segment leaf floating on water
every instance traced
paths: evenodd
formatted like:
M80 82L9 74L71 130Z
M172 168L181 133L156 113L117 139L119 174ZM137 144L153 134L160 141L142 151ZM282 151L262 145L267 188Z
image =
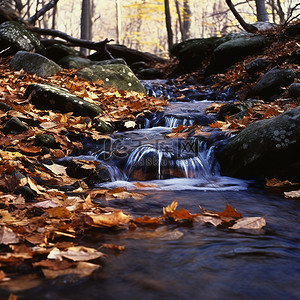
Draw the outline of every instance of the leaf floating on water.
M95 249L82 246L80 246L74 247L76 246L68 248L66 251L62 251L57 248L54 248L49 254L47 258L50 259L61 260L64 258L77 262L80 261L87 261L96 259L104 256L106 255L101 252L100 252Z
M163 215L165 216L169 214L169 213L173 213L176 210L178 203L175 199L171 204L166 207L163 207Z
M212 211L205 209L200 206L200 207L202 211L203 215L215 217L226 218L241 218L242 216L242 214L237 212L236 209L233 208L227 203L225 208L223 212L218 212Z
M92 226L101 227L111 227L125 225L123 224L128 224L130 220L129 216L120 211L116 211L116 212L105 213L99 214L91 214L87 216L93 221L89 224Z
M33 263L33 266L36 267L43 267L47 268L51 270L57 271L58 270L64 270L69 268L75 265L73 264L75 263L70 262L66 260L51 260L47 259L49 260L41 260L43 261Z
M134 219L133 222L140 225L159 225L160 223L160 219L156 217L152 218L151 218L147 216L142 217L144 218L139 217Z
M103 244L102 245L103 249L104 248L116 250L120 251L124 251L126 249L124 245L109 244L105 243Z
M260 229L266 226L266 221L264 217L246 217L238 220L237 220L233 226L229 227L229 229Z
M78 262L74 267L62 270L54 270L48 269L46 268L42 269L44 276L48 279L53 279L59 276L74 274L74 275L78 275L79 279L80 278L89 276L97 269L101 267L98 265L86 262Z
M237 212L235 208L233 208L227 203L224 211L220 213L218 213L221 218L241 218L242 216L242 214Z
M300 198L300 190L294 190L296 191L284 192L284 196L287 198Z
M208 223L214 225L216 227L222 224L222 220L221 219L216 217L210 216L198 215L200 216L198 216L193 220L196 222L205 224Z

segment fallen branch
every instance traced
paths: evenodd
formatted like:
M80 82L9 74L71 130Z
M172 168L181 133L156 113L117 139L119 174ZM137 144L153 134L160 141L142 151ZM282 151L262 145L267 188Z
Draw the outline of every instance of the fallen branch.
M63 39L69 42L73 46L77 46L99 51L104 51L108 54L110 58L114 58L111 54L106 48L106 45L113 40L109 40L106 38L105 40L98 42L81 39L75 38L63 32L57 30L34 27L29 27L30 30L42 35L48 35L58 37Z

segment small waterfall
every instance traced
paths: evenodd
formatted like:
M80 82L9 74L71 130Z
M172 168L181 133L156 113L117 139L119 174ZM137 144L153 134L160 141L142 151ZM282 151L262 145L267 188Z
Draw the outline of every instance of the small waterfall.
M196 141L191 142L198 145L198 149L192 149L191 144L189 145L190 149L186 150L187 146L181 143L179 149L172 149L175 151L170 151L168 146L167 149L158 149L151 145L143 145L137 148L130 154L126 163L125 170L126 175L129 180L150 180L176 178L205 178L214 176L217 171L216 163L213 156L213 148L206 149L204 142L198 144Z

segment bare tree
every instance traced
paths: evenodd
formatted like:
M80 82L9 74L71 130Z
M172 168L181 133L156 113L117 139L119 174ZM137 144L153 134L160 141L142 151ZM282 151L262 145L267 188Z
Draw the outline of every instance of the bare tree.
M269 21L269 17L267 12L265 0L255 0L257 15L257 21L267 22Z
M84 40L90 40L91 38L91 30L92 26L91 17L91 0L82 0L81 20L81 26L80 24L81 31L80 38ZM88 50L85 48L81 48L80 50L84 55L88 54Z
M173 45L173 35L171 21L171 15L170 11L169 0L164 0L165 14L166 27L167 31L168 43L168 47L170 53L170 50Z

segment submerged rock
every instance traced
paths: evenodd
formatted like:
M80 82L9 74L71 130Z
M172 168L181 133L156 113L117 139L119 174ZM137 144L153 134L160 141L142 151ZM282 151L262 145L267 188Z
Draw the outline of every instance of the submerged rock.
M19 23L15 21L6 21L0 25L0 51L10 47L9 51L4 52L5 55L11 55L15 53L20 50L28 51L41 52L44 48L40 41L35 34L30 31L26 29Z
M113 64L111 65L104 65L92 66L84 68L78 71L76 75L80 78L83 78L90 81L95 81L99 79L103 81L105 86L111 87L115 87L117 89L121 90L134 91L143 93L147 92L142 84L137 78L129 67L125 65L119 64Z
M222 150L217 153L217 158L221 166L221 170L224 175L234 176L246 178L254 178L261 175L278 178L295 180L299 183L300 177L300 106L273 118L257 121L251 124L234 137Z
M102 113L102 109L97 105L93 103L84 100L72 94L67 90L59 87L43 84L30 84L24 94L25 98L30 97L30 101L38 108L42 109L46 109L57 110L63 112L72 112L78 116L85 116L94 117Z
M52 61L42 55L36 53L32 53L24 51L18 51L10 61L10 65L13 69L18 70L24 69L27 73L28 72L34 73L41 77L46 77L51 76L57 73L58 72L62 71L62 68Z

